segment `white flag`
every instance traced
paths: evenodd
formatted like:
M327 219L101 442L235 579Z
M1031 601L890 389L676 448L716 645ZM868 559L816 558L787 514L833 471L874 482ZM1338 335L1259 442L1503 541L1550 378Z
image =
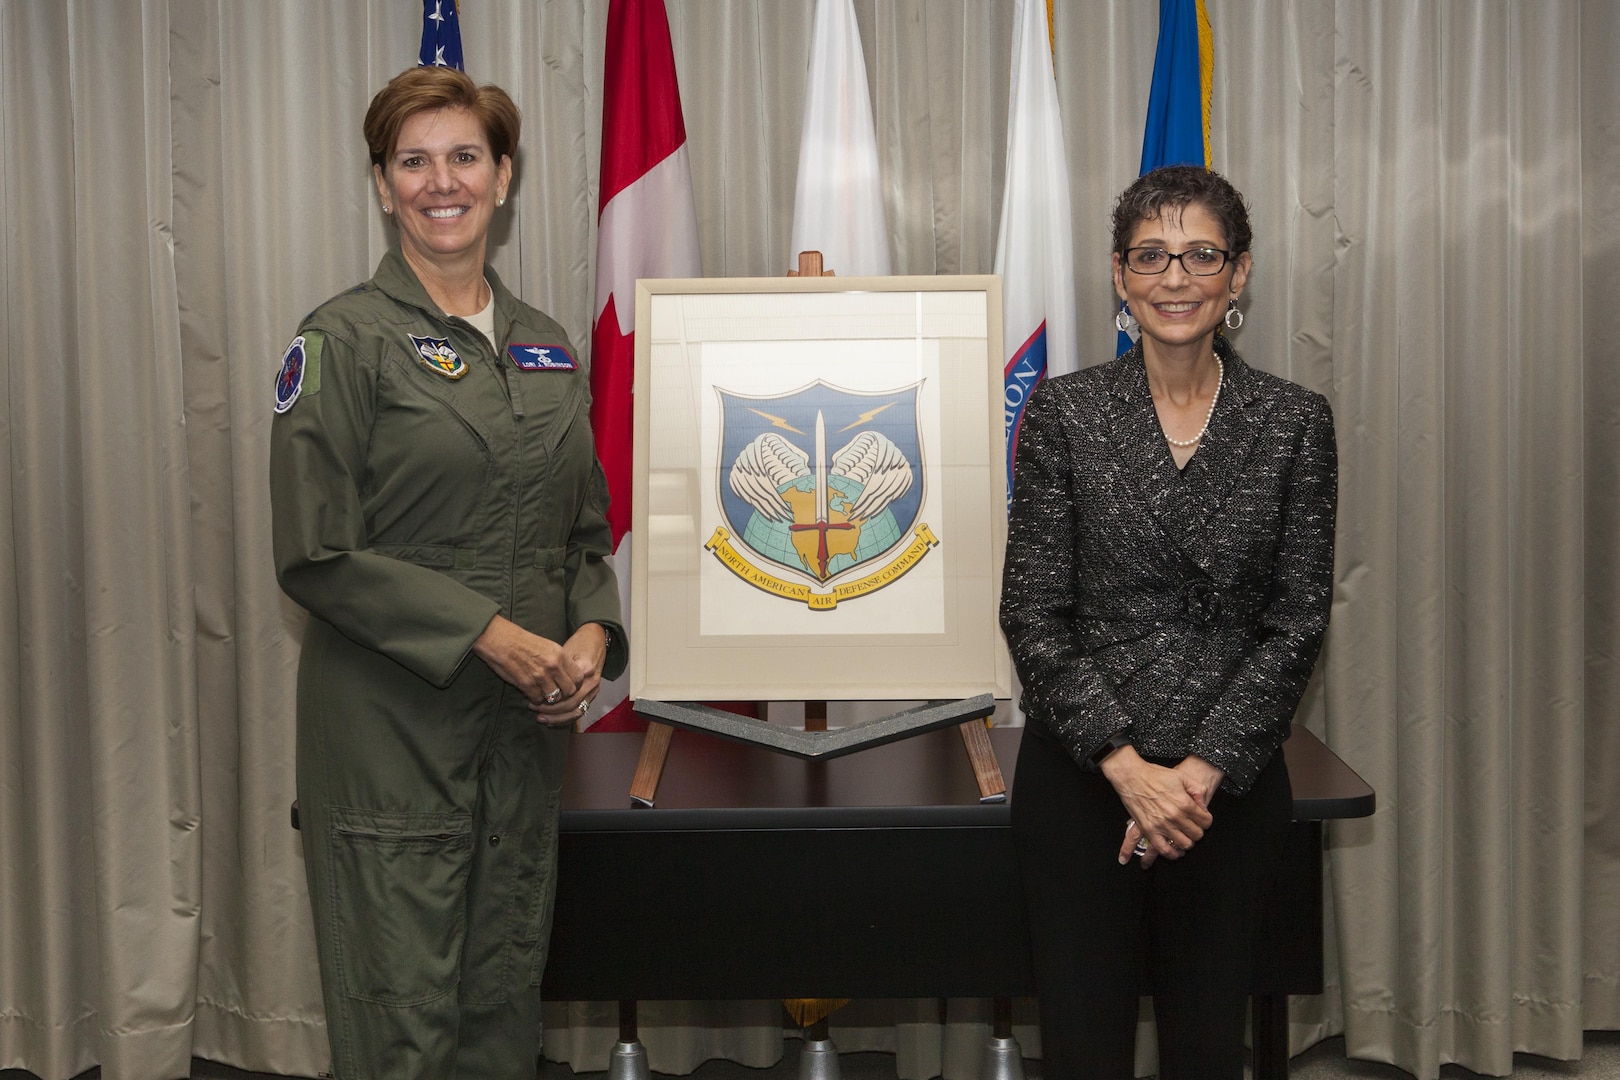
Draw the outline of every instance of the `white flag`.
M790 262L795 268L797 252L812 250L823 252L823 266L841 276L886 275L890 273L888 238L869 88L852 0L816 0L798 173Z
M1041 379L1079 369L1069 186L1045 4L1039 0L1015 0L1005 184L994 271L1003 278L1004 377L1008 495L1010 500L1017 434L1027 397Z
M1045 3L1040 0L1015 0L1005 184L994 270L1003 278L1003 337L1007 494L1010 505L1018 430L1029 395L1043 378L1079 369L1068 176ZM1022 726L1024 717L1017 703L1022 690L1015 684L1008 726Z

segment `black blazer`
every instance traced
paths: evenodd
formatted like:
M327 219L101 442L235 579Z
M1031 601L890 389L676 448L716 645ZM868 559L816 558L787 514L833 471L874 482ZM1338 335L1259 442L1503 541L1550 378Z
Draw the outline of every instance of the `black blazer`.
M1320 394L1249 367L1222 337L1215 340L1225 377L1206 435L1185 469L1178 472L1153 407L1140 346L1114 361L1044 382L1031 397L1019 432L1000 619L1023 686L1022 706L1031 723L1043 726L1083 765L1116 733L1126 733L1142 756L1171 763L1195 753L1226 771L1223 789L1242 795L1286 736L1318 654L1330 614L1337 487L1336 446L1330 407Z

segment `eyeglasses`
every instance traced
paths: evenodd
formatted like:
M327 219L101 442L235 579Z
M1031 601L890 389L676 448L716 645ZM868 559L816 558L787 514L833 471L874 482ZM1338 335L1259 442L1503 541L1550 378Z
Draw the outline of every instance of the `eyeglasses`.
M1124 260L1126 267L1137 274L1156 275L1164 273L1168 268L1172 260L1179 261L1185 273L1195 276L1212 276L1223 270L1230 256L1230 252L1210 247L1203 247L1188 249L1180 253L1171 253L1162 248L1152 247L1134 247L1126 250Z

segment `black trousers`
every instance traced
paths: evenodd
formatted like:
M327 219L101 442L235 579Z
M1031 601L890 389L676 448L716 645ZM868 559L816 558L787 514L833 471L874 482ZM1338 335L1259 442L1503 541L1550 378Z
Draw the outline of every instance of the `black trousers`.
M1039 996L1044 1076L1052 1080L1129 1080L1134 1074L1135 1033L1140 993L1153 993L1162 1080L1242 1080L1244 1033L1259 916L1292 814L1292 796L1283 754L1276 754L1247 794L1238 798L1219 791L1211 804L1214 825L1180 860L1159 860L1145 872L1134 858L1121 867L1116 860L1129 814L1105 777L1081 769L1051 734L1035 724L1025 730L1018 760L1012 822L1030 927L1033 968Z

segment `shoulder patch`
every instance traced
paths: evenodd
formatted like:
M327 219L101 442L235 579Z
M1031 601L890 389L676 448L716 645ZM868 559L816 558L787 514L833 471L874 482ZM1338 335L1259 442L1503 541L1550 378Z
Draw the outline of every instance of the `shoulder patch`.
M286 413L301 396L317 393L320 385L320 358L323 336L314 330L294 338L284 353L275 384L275 413Z
M447 339L413 335L408 335L416 351L418 359L429 370L440 376L453 380L461 379L468 372L468 365L455 351Z
M577 363L566 349L558 345L545 345L515 343L508 345L507 352L516 367L524 371L577 371Z

